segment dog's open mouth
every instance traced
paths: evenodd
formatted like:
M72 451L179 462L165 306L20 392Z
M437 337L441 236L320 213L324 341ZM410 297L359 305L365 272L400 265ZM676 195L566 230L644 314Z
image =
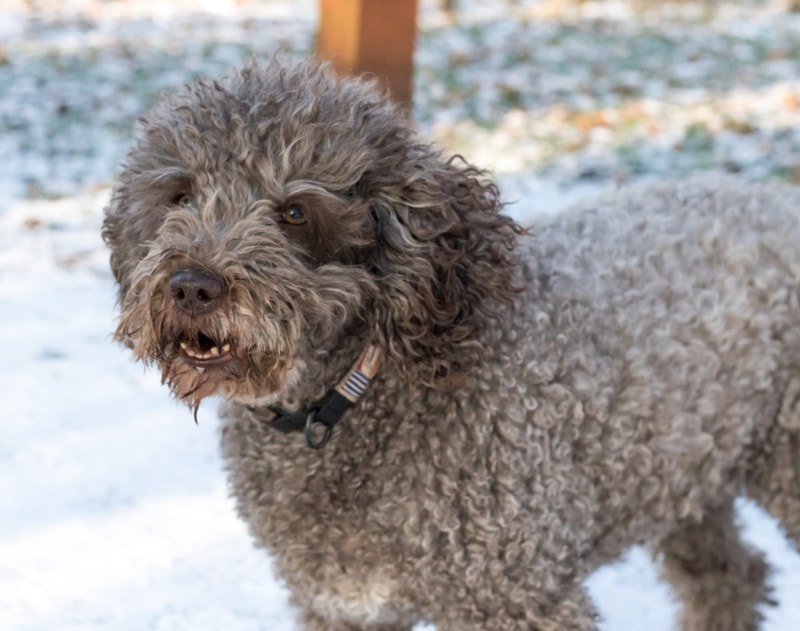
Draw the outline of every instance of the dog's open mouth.
M201 332L191 338L187 337L179 339L179 345L183 356L191 363L198 366L211 366L225 363L234 358L235 350L235 346L232 341L227 340L221 341L216 340Z

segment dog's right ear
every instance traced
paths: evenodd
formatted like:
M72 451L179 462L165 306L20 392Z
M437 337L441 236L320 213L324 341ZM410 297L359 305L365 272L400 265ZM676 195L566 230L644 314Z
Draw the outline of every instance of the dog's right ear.
M128 230L125 219L128 214L127 196L122 185L113 192L111 200L104 210L104 219L102 229L102 238L110 250L110 262L111 270L120 287L120 295L124 295L127 290L126 284L125 261L130 259L126 256L125 247L126 241L124 233Z
M152 242L157 236L170 208L180 205L182 200L190 196L192 190L186 170L179 166L158 164L154 167L142 161L150 156L146 151L136 155L130 153L124 169L108 203L104 210L104 220L102 230L103 239L111 251L110 262L112 273L119 284L121 297L127 293L134 270L147 255ZM164 160L163 156L158 156L158 160Z
M514 274L517 259L514 250L517 238L523 231L512 219L500 213L502 206L497 188L481 171L457 158L444 163L430 152L414 165L401 185L385 187L372 195L372 208L377 234L375 269L379 288L374 335L380 345L425 384L440 386L467 372L481 361L485 346L480 337L509 307L519 289Z
M104 219L102 229L102 237L110 250L110 264L111 270L119 285L119 296L124 297L130 287L130 281L134 268L147 254L149 244L157 233L161 218L154 209L140 209L135 206L135 200L141 196L134 195L129 184L124 182L115 189L109 202L104 211Z

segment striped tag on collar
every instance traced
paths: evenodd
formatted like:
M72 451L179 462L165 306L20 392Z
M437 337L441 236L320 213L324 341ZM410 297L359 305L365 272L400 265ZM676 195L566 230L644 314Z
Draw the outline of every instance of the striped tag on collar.
M382 355L380 347L373 345L368 345L365 349L357 362L350 370L344 378L335 386L335 390L351 402L355 404L361 396L363 396L371 381L377 373L379 368Z
M374 345L368 345L355 364L345 376L326 396L322 401L307 409L292 413L286 413L277 408L269 408L277 416L267 424L284 433L303 431L308 445L315 449L320 449L328 442L334 427L349 409L358 402L379 370L382 356L382 350ZM322 436L315 430L317 425L322 426Z

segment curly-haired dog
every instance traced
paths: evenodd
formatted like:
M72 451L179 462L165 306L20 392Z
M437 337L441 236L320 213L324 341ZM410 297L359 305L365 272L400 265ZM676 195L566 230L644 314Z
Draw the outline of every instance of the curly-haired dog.
M581 583L586 575L633 544L646 542L663 561L666 575L683 602L683 629L741 631L758 628L758 605L767 601L764 561L739 540L731 502L744 492L777 517L797 544L800 532L800 192L784 185L755 186L724 179L657 185L618 194L538 222L528 235L502 213L497 188L477 169L418 140L407 121L367 81L337 78L311 61L295 67L253 65L218 82L203 82L164 99L144 120L107 212L104 230L120 292L121 316L117 335L142 361L157 364L175 396L194 408L208 395L224 396L222 443L238 508L258 542L272 553L307 630L408 630L419 619L434 623L439 631L585 630L596 628L595 615Z

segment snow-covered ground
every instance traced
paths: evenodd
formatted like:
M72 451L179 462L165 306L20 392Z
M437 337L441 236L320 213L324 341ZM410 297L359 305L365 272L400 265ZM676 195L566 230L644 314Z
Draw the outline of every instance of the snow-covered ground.
M315 0L133 2L78 0L38 3L47 10L37 14L11 0L0 4L0 336L7 358L0 375L0 629L295 630L284 590L271 573L269 558L252 545L227 496L217 445L214 404L202 406L197 427L187 410L172 402L156 375L130 362L127 352L112 343L115 292L100 236L101 212L136 117L159 91L201 74L215 74L253 54L266 56L279 47L291 58L310 51L316 14ZM454 25L426 0L421 15L415 118L427 135L496 171L518 217L557 210L569 201L634 177L683 173L701 168L740 171L749 177L798 178L800 161L800 19L780 12L726 10L703 22L667 15L634 19L621 3L590 4L550 20L535 2L491 3L464 0ZM635 549L619 563L599 571L588 581L608 631L674 630L675 607L645 553ZM796 631L800 622L800 560L770 519L745 502L740 509L748 538L767 552L776 569L772 580L779 606L765 609L767 631ZM603 64L592 62L601 48Z

